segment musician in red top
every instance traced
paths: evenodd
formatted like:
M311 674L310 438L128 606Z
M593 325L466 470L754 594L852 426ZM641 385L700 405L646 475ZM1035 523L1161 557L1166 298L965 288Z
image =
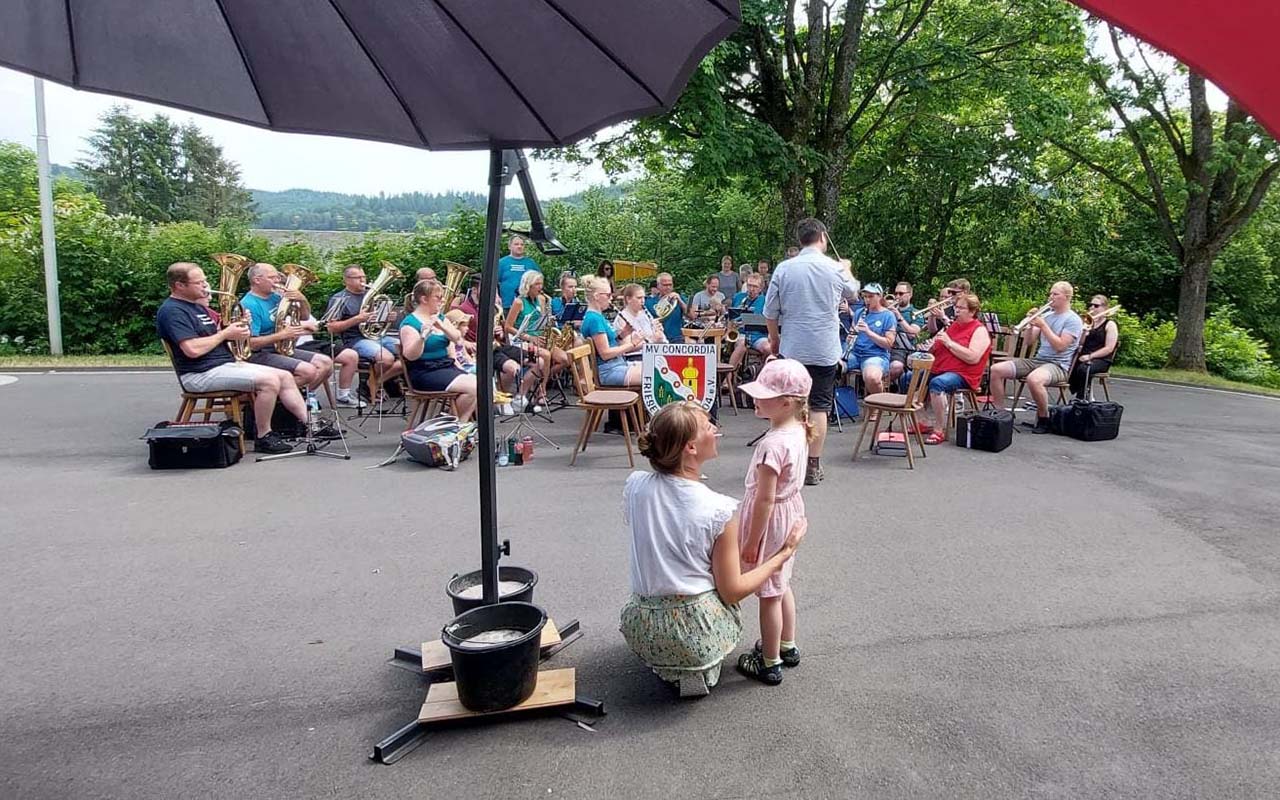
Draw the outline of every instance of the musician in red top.
M930 352L935 359L928 387L929 399L924 415L926 419L932 414L932 423L925 431L925 444L941 444L945 437L947 396L962 389L979 390L992 345L990 334L978 318L981 307L979 298L973 293L960 293L954 305L955 319L934 339Z

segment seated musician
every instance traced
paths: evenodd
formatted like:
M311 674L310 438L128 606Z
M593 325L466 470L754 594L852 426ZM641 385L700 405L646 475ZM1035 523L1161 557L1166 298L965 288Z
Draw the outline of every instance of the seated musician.
M730 365L736 372L746 358L749 348L758 352L763 360L773 353L768 338L767 331L744 331L739 324L740 336L730 357ZM762 290L762 278L758 273L747 274L744 290L733 299L732 308L751 314L763 314L765 301L765 296Z
M373 312L360 309L367 290L365 270L358 265L348 265L343 272L344 288L329 298L329 309L338 308L328 325L330 331L341 340L343 347L351 349L371 365L370 392L372 397L376 397L376 386L401 373L401 366L395 355L381 345L378 340L367 338L360 332L360 326L371 319ZM365 404L356 395L352 388L358 363L340 363L337 405L345 407L361 407Z
M890 351L896 336L896 319L894 314L884 306L883 289L879 283L868 283L862 289L861 294L865 307L862 313L856 315L851 335L856 336L846 368L860 370L867 394L883 392L890 364Z
M257 434L254 451L268 454L288 452L293 448L271 429L271 419L277 400L300 421L307 418L306 404L292 375L284 370L237 360L227 345L228 341L247 342L251 335L250 321L245 320L219 328L212 318L207 304L211 291L201 267L192 263L180 262L169 265L165 276L171 295L159 306L156 321L158 335L172 350L175 370L182 388L190 392L233 391L253 393L253 410Z
M414 278L413 285L424 280L437 280L435 270L429 267L422 267L416 270ZM412 293L412 285L404 297L403 308L403 314L406 315L412 312L414 308ZM387 335L382 343L385 348L389 345L388 339L394 339L394 349L388 347L394 352L398 352L398 329L395 335Z
M646 299L645 306L655 318L660 320L664 334L668 342L677 344L684 343L683 330L687 306L685 300L674 288L673 276L668 272L658 273L656 281L657 294ZM658 305L664 301L674 309L664 317L659 312Z
M925 327L924 315L913 306L913 287L909 282L901 281L894 287L894 303L890 309L894 314L897 325L897 331L894 346L891 350L891 360L889 376L889 385L896 385L904 372L907 358L915 349L916 338Z
M1011 379L1025 379L1028 390L1036 405L1037 419L1036 424L1022 423L1036 434L1049 433L1048 414L1048 385L1068 381L1068 373L1082 333L1082 320L1070 307L1074 291L1070 283L1061 280L1051 286L1048 313L1041 313L1041 309L1031 309L1027 315L1028 322L1022 332L1022 337L1040 341L1035 357L1028 359L1012 359L993 365L991 371L990 389L993 402L998 408L1003 407L1006 397L1005 381Z
M647 344L665 342L666 338L662 328L648 312L645 306L645 288L636 282L624 286L621 293L623 305L613 322L614 331L622 338L638 332ZM627 358L638 357L642 355L639 350L627 354Z
M1070 389L1074 397L1084 400L1091 378L1108 372L1118 345L1118 325L1113 318L1107 317L1092 323L1086 331L1080 347L1080 354L1077 358L1069 379ZM1087 305L1087 312L1095 321L1108 310L1110 300L1107 296L1099 294L1093 296Z
M569 272L565 272L560 275L559 285L560 295L551 299L551 310L557 321L562 321L565 307L572 304L578 303L577 294L578 284L576 276Z
M489 345L493 348L493 370L502 391L514 394L523 358L522 348L507 343L505 322L500 302L495 298L493 330ZM468 323L464 331L464 345L473 360L479 343L480 276L474 276L467 292L461 297L454 300L453 309L468 316ZM514 413L512 409L503 408L502 412L507 415Z
M477 377L459 370L450 347L463 340L463 333L445 318L442 307L445 286L432 279L417 282L413 290L414 310L403 319L399 331L401 351L408 366L408 379L412 388L419 391L441 392L446 391L459 393L456 408L459 419L464 421L470 419L476 407Z
M600 384L604 386L640 386L641 364L637 362L630 362L624 358L625 354L641 349L644 343L643 336L634 332L620 340L602 312L611 305L612 292L607 280L593 275L582 280L586 288L588 310L582 324L582 336L594 345Z
M723 306L725 299L724 294L719 291L719 275L713 274L705 280L703 290L696 293L691 300L692 315L693 319L708 322L716 317L716 304Z
M954 320L955 316L954 305L955 298L961 294L970 292L970 285L968 280L962 278L954 280L947 284L939 294L937 304L929 304L933 306L926 316L925 326L927 335L931 337L936 335Z
M554 351L547 348L544 332L552 318L549 301L543 291L544 277L539 271L528 271L522 278L517 297L506 316L505 325L507 335L511 337L519 336L520 341L535 349L536 368L530 369L526 379L528 386L538 385L535 401L538 405L545 405L547 382L554 372L567 366L571 360L567 353L557 347ZM528 388L522 387L521 394L527 394Z
M319 326L302 324L288 328L278 328L276 320L282 301L297 301L302 303L301 319L310 316L310 305L300 291L280 293L277 289L283 278L272 264L256 263L248 268L249 290L240 300L240 305L251 314L250 362L285 370L293 374L297 383L309 393L324 385L332 372L333 360L321 353L295 347L292 356L281 355L275 348L279 343L293 341L304 334L317 330Z
M793 555L808 529L803 519L790 528L780 550L744 573L738 545L742 536L737 499L714 492L700 479L709 462L718 456L718 430L704 409L692 402L676 402L660 408L639 440L640 453L648 458L653 471L636 470L627 478L623 494L623 517L630 534L631 597L622 609L620 629L630 649L660 678L674 684L682 696L704 696L718 683L724 658L736 649L743 628L738 604L768 581Z
M960 293L955 301L956 319L935 338L929 351L935 359L928 385L929 401L925 408L924 416L928 424L922 426L926 444L936 445L944 442L947 414L947 396L964 388L979 392L992 346L990 334L979 318L981 307L979 298L971 293ZM911 373L907 371L904 381L909 382Z

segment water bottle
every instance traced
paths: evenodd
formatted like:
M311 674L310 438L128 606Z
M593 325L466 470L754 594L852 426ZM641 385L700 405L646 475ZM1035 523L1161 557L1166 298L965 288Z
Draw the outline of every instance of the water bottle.
M310 413L317 414L320 410L318 398L313 391L308 390L307 395L307 405Z
M500 442L497 449L497 463L499 467L504 467L509 465L509 458L506 445Z

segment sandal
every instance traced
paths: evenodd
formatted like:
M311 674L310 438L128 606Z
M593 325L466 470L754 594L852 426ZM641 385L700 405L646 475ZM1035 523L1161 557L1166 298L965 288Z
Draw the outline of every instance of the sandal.
M943 443L946 441L946 437L939 431L930 431L924 438L924 443L927 445L938 445Z
M737 663L737 670L744 675L755 679L767 685L779 685L783 679L781 663L770 667L765 666L763 656L753 651L740 656Z
M919 427L919 432L926 435L934 432L933 426L922 424ZM908 424L905 428L906 433L913 435L917 432L915 426Z

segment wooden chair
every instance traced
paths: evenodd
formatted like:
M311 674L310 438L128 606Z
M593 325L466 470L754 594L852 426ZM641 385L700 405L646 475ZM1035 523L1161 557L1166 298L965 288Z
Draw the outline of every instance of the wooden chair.
M992 335L992 349L990 359L990 363L998 363L1016 357L1021 337L1014 335L1012 327L1004 325L1000 325L997 332Z
M451 413L457 414L456 402L461 393L445 391L422 391L414 389L410 384L408 366L403 357L397 354L402 367L402 390L405 401L411 404L406 430L411 430L420 424L440 414L446 406Z
M589 342L570 349L572 375L578 396L578 406L584 409L584 418L570 463L571 467L575 464L578 452L585 451L590 438L604 415L610 411L619 411L623 428L623 434L630 467L635 467L631 437L633 427L638 438L641 429L642 417L641 399L638 392L625 389L596 389L594 364L595 360L594 345Z
M727 393L730 400L730 404L735 416L739 413L736 401L737 375L735 369L730 365L717 363L717 370L718 375L717 382L718 390L717 404L722 406L723 396Z
M921 451L921 457L927 457L925 442L918 423L917 412L922 409L927 391L929 379L935 359L930 354L910 358L908 365L912 375L906 394L898 394L886 392L872 394L861 400L865 416L852 457L856 461L868 428L872 427L872 436L869 449L874 448L882 419L887 413L890 427L896 418L902 417L908 425L903 428L907 432L905 438L906 452L909 469L914 469L914 459L912 451L912 432Z
M191 422L194 415L202 415L201 421L208 422L215 413L223 414L237 424L240 429L239 446L242 455L246 452L244 414L245 407L252 409L253 393L230 390L203 392L191 392L182 387L171 345L162 339L162 344L178 379L181 395L180 407L175 418L176 423L184 423Z
M947 415L944 432L944 437L949 439L955 428L957 413L957 396L962 395L969 408L977 410L981 404L977 392L969 388L963 388L951 394L948 400Z

